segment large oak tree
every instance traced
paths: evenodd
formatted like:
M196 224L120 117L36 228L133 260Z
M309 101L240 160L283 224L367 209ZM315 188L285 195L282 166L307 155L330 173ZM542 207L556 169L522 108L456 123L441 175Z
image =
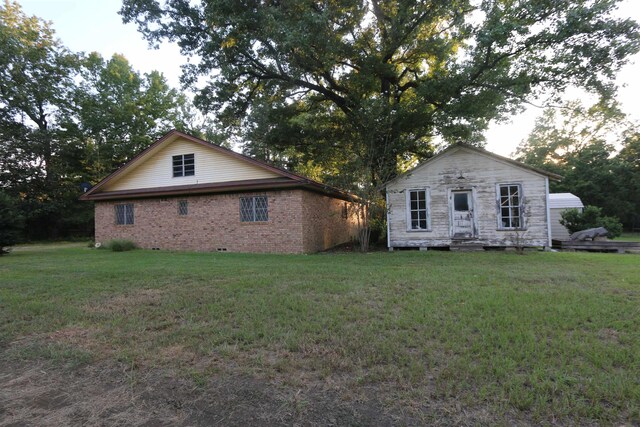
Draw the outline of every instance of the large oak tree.
M264 152L274 148L283 153L334 150L345 167L350 162L374 185L394 175L401 160L429 155L434 137L477 141L490 120L504 117L521 107L523 102L540 94L561 94L570 84L603 94L611 92L614 73L638 47L638 25L631 20L612 17L618 0L425 0L421 1L349 0L198 0L125 0L121 12L125 22L134 22L152 44L165 39L177 42L184 53L192 58L183 75L183 83L199 85L198 105L206 111L216 111L227 125L251 131L245 134Z

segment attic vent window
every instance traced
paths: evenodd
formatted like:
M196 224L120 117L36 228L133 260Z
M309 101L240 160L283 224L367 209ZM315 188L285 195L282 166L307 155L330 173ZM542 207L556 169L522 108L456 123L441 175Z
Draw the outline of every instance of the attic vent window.
M173 177L194 176L195 172L195 165L194 154L186 154L182 155L177 155L173 156Z

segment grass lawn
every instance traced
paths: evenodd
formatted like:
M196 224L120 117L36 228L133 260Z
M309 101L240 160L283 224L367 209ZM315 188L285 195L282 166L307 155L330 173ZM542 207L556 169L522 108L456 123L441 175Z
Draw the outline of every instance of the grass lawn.
M640 232L625 232L620 236L615 238L614 240L617 241L638 242L640 242Z
M400 252L364 254L341 253L298 256L138 251L117 253L74 246L44 246L22 249L0 259L0 426L4 422L130 424L154 421L145 404L172 421L188 424L392 424L640 424L640 255L581 253L507 253Z

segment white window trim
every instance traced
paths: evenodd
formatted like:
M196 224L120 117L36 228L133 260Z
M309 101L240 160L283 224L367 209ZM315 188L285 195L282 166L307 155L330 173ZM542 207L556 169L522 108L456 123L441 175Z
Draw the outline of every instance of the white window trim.
M171 157L171 161L172 169L171 167L172 174L172 178L180 178L191 177L195 176L195 166L196 166L195 162L196 158L195 153L187 153L185 154L180 154L172 155ZM194 173L191 175L186 175L185 166L185 156L191 156L189 155L193 155L194 159ZM175 175L174 165L174 161L176 157L181 157L181 174L179 175Z
M423 187L421 188L412 188L406 189L405 199L406 221L406 231L414 233L415 232L428 232L432 231L431 221L430 196L430 187ZM412 191L425 191L427 222L427 229L412 229L411 208L411 204L410 195Z
M526 219L524 215L524 205L525 199L522 182L505 182L496 184L496 213L497 231L516 231L523 230L523 231L527 229ZM505 186L516 186L516 184L519 188L519 197L520 227L504 227L502 224L501 197L500 187Z

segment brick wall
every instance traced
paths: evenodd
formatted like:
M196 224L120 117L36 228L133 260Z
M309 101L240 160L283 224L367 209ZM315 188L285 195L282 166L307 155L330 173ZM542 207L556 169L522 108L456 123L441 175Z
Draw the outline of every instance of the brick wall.
M357 212L353 203L310 192L303 192L303 208L304 248L305 252L315 252L325 250L340 244L348 242L356 237L357 229ZM343 209L345 205L347 208L347 217L343 217Z
M116 238L131 239L143 248L153 248L204 251L215 251L221 248L235 252L255 252L298 253L303 251L301 208L302 190L251 193L211 195L156 199L139 199L123 202L96 202L96 242L103 242ZM241 222L239 212L239 197L268 195L269 217L268 222ZM133 203L135 216L134 225L115 225L115 205L120 203ZM178 200L188 200L188 216L178 216Z
M95 232L96 243L118 238L132 240L143 248L204 251L215 251L221 248L234 252L298 253L319 251L349 241L353 234L352 219L342 219L341 212L343 201L302 190L284 190L263 192L129 200L115 202L109 201L95 202ZM260 196L268 196L269 218L268 222L240 222L239 197ZM114 205L131 202L134 206L134 225L116 225ZM188 216L178 216L178 204L180 200L188 200Z

